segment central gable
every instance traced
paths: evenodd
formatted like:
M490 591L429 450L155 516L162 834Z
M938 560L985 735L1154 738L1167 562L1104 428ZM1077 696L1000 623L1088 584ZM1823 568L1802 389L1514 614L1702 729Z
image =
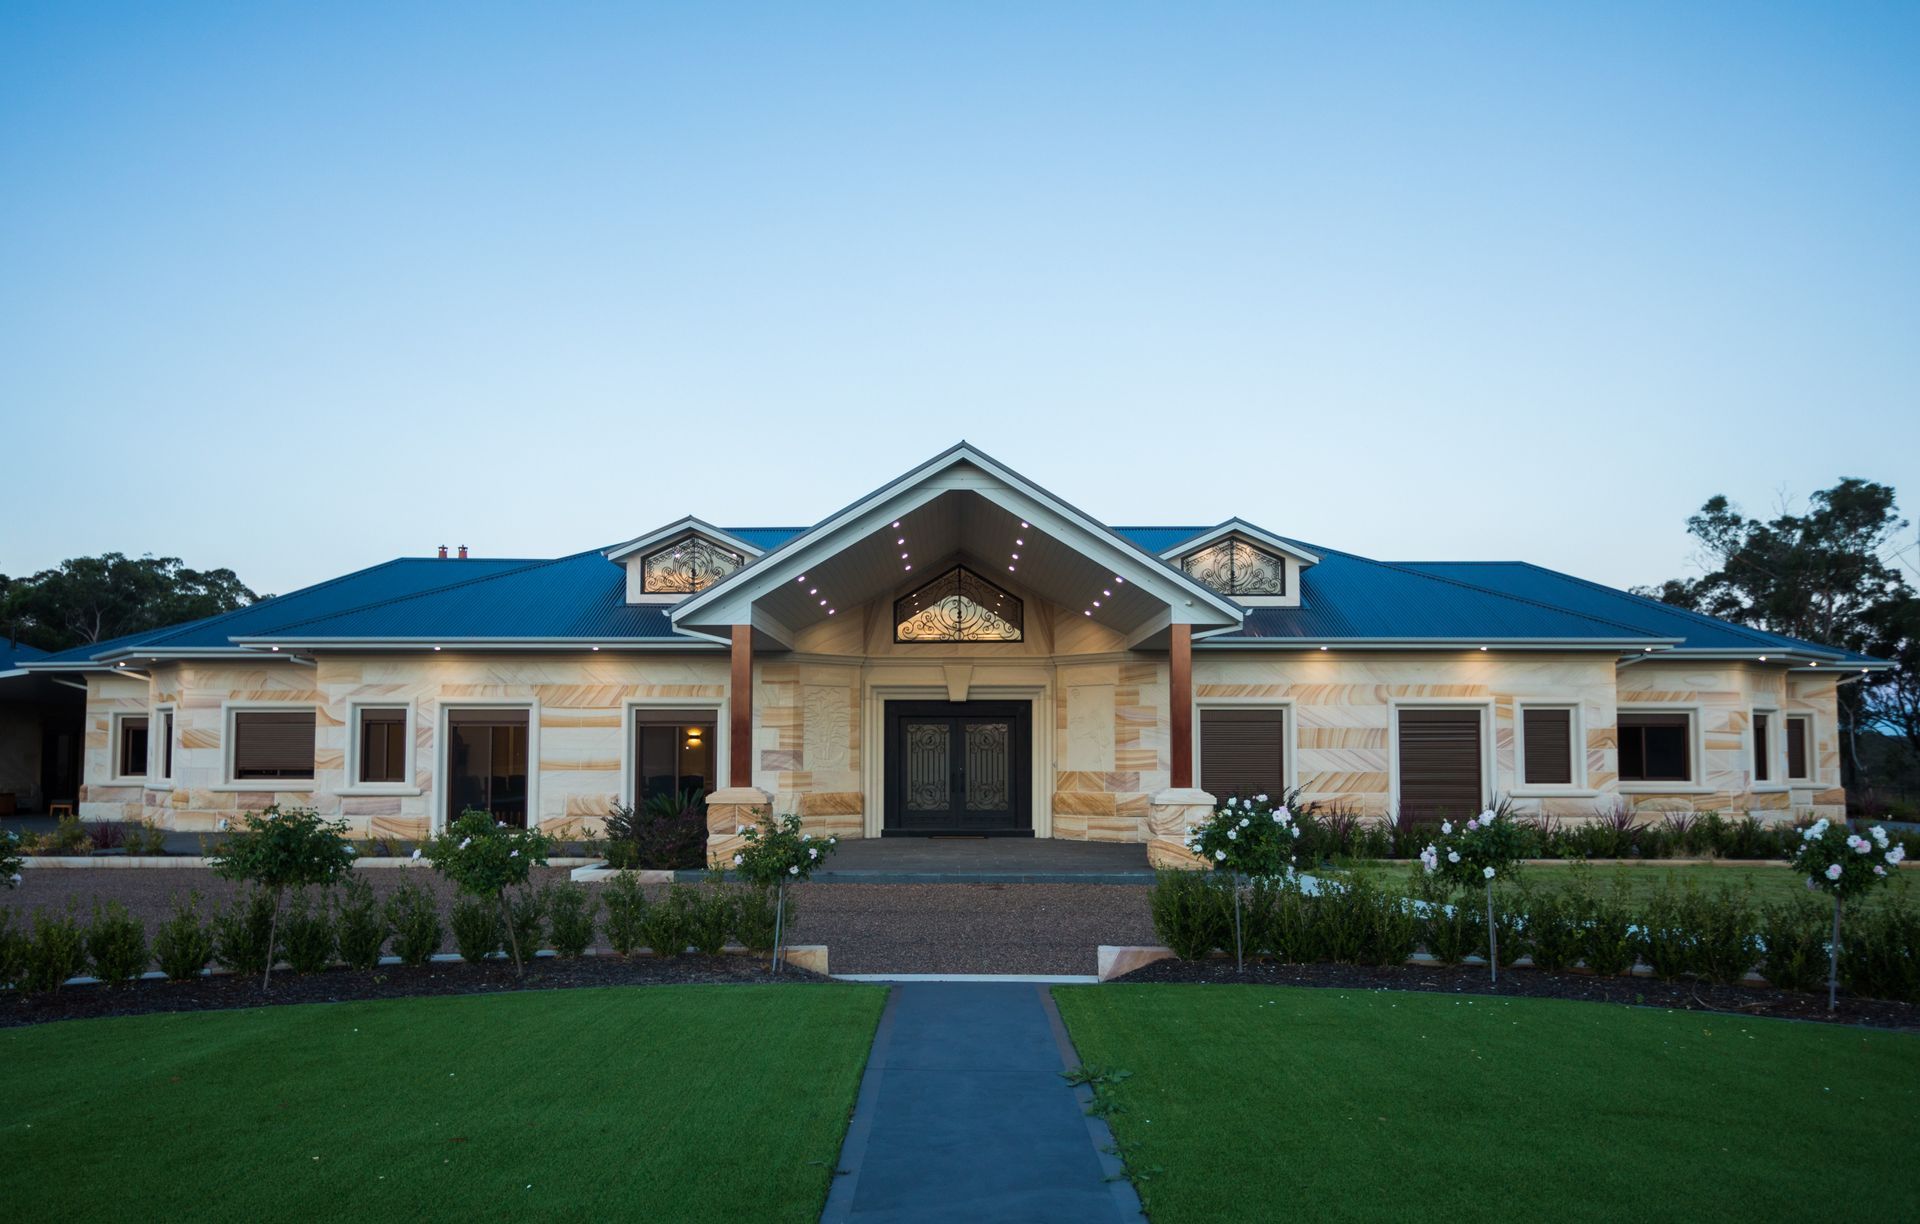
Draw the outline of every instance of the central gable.
M980 579L999 575L1122 635L1130 646L1155 646L1176 622L1207 631L1238 628L1244 614L1231 601L1154 557L1092 518L963 443L867 496L676 608L671 618L680 631L721 637L732 625L749 624L770 644L790 647L796 632L895 591L931 571L946 574L961 557Z

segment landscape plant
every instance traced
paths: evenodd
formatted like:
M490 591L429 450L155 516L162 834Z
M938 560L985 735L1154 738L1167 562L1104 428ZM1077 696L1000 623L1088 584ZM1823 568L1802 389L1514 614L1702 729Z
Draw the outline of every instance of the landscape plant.
M1882 826L1873 826L1866 835L1852 833L1844 823L1836 825L1823 818L1804 830L1792 858L1794 868L1805 875L1808 889L1826 893L1832 898L1832 921L1828 978L1829 1010L1837 1009L1843 907L1846 901L1859 898L1887 880L1890 868L1896 870L1905 857L1905 845L1890 845L1890 837Z
M354 852L347 840L345 821L325 821L313 808L280 808L275 804L258 813L245 813L239 830L232 832L210 861L214 872L223 878L250 882L270 893L271 905L262 975L263 990L270 987L271 972L277 953L279 915L286 890L330 886L352 867Z
M29 934L15 923L15 913L11 908L0 907L0 985L10 985L18 982L23 971L30 938Z
M313 898L304 890L296 890L288 910L282 944L286 961L295 973L304 974L322 971L332 965L336 944L336 934L333 923L329 896L324 892Z
M389 927L384 910L376 898L370 885L358 874L349 876L333 899L337 952L340 960L353 969L370 969L377 965L389 933Z
M600 898L580 885L568 881L550 887L544 899L552 945L557 956L565 958L579 958L591 946L595 930L595 918L600 906Z
M837 847L837 837L816 838L804 831L799 816L791 813L777 819L763 813L755 825L738 827L744 844L733 857L733 867L743 880L774 893L775 932L769 974L778 974L784 950L787 885L806 881Z
M104 985L112 986L140 976L146 971L149 963L149 950L143 924L118 901L101 902L96 899L85 935L87 956L95 977Z
M645 943L657 956L664 958L678 957L684 953L690 942L691 912L692 900L688 886L675 883L659 901L645 907L639 919L639 928Z
M1274 805L1266 794L1257 794L1247 801L1231 796L1206 819L1188 828L1184 840L1187 851L1228 882L1232 897L1232 928L1237 972L1243 972L1245 944L1241 887L1243 879L1277 877L1293 868L1303 830L1285 803Z
M707 820L704 793L690 788L679 792L652 796L639 805L614 805L602 822L602 836L609 865L616 868L695 869L706 866Z
M8 889L17 888L22 882L23 855L20 834L11 830L0 830L0 886Z
M543 944L547 911L547 897L544 890L535 889L529 883L513 891L509 897L508 911L510 918L509 938L524 950L525 958L531 958Z
M270 961L269 951L275 908L274 896L267 888L253 887L216 909L213 919L216 961L231 972L241 975L261 974Z
M462 895L455 898L449 916L449 924L456 952L468 963L479 964L488 956L500 948L503 942L501 916L495 904L489 899Z
M735 936L744 947L755 954L769 954L774 946L776 932L775 893L765 889L751 886L740 886L728 890L732 911L732 925ZM796 902L787 898L785 909L789 922L796 911Z
M384 909L386 924L392 932L392 952L404 964L415 967L426 965L440 949L444 934L439 900L434 890L426 883L408 879L388 896Z
M1448 821L1441 822L1439 839L1429 842L1419 857L1424 870L1464 888L1477 886L1484 889L1488 945L1488 964L1492 981L1498 983L1500 921L1496 914L1494 884L1497 878L1514 878L1526 839L1516 820L1496 809L1488 809L1458 826Z
M1879 998L1920 1003L1920 908L1913 903L1911 888L1904 878L1897 888L1883 891L1878 899L1856 912L1851 921L1853 927L1842 954L1841 974L1850 991Z
M1580 920L1582 929L1581 958L1590 971L1600 976L1618 976L1633 968L1637 953L1636 934L1637 922L1629 888L1624 880L1617 879L1606 893L1596 891L1580 896Z
M156 929L153 941L154 957L161 971L171 980L183 980L199 976L213 956L215 943L213 929L200 917L200 895L196 890L183 897L176 893L172 900L172 914Z
M35 912L31 937L26 947L22 972L17 984L24 994L56 992L68 979L79 975L86 966L86 948L84 932L75 917L70 901L67 910L56 915L40 909Z
M511 827L483 811L468 809L448 828L424 846L425 857L465 895L486 900L496 908L506 929L516 975L524 972L520 939L525 917L519 922L507 896L510 888L526 889L533 866L546 864L551 840L537 829Z
M711 956L721 953L734 929L738 908L731 893L716 883L695 892L689 912L689 944L702 955Z
M648 905L642 888L632 876L621 873L606 885L603 897L606 913L604 930L609 944L618 955L624 957L645 944L644 920Z
M1827 958L1827 908L1816 896L1800 896L1770 903L1759 910L1760 971L1771 986L1785 990L1812 991L1823 981Z

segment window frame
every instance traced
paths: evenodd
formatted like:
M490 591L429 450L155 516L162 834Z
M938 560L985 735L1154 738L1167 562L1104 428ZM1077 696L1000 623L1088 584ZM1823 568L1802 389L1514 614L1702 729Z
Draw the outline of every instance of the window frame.
M1704 775L1704 719L1702 707L1692 703L1633 703L1615 708L1615 777L1619 792L1625 794L1712 794L1714 788L1699 781ZM1623 719L1634 714L1682 714L1688 718L1688 760L1689 778L1685 780L1628 780L1623 775L1621 743Z
M526 711L528 720L528 767L527 800L529 829L539 828L540 815L539 808L541 772L540 739L541 704L537 698L443 698L438 701L433 715L435 732L435 758L428 814L430 835L441 833L450 825L447 810L450 789L449 755L451 747L451 712L456 709L499 710Z
M1480 805L1483 810L1490 805L1498 789L1497 758L1495 739L1495 703L1493 699L1476 699L1391 698L1387 705L1389 799L1389 811L1398 814L1401 804L1400 712L1404 709L1474 709L1480 712Z
M170 702L154 706L152 721L149 725L149 786L158 789L172 789L177 764L175 754L178 731L177 706ZM160 772L153 773L156 745L159 751ZM154 734L156 724L161 729L159 735Z
M1795 784L1816 785L1818 780L1818 765L1816 757L1816 722L1814 714L1801 712L1790 712L1781 715L1782 734L1781 747L1785 761L1781 780L1790 786ZM1794 775L1791 771L1791 754L1788 748L1787 728L1795 722L1803 726L1803 754L1806 771L1803 775Z
M417 717L414 703L409 701L369 698L348 701L344 783L337 793L348 795L389 795L418 796L423 792L417 781ZM402 714L404 756L402 779L396 782L373 782L360 780L363 737L361 723L363 713L370 710L399 710Z
M221 705L221 721L222 782L208 789L225 792L280 793L313 792L317 787L319 768L319 705L314 702L285 702L229 701ZM314 764L313 774L305 778L238 778L235 769L235 751L237 747L237 715L246 713L307 713L313 715L315 727Z
M1514 704L1513 727L1514 741L1512 786L1508 792L1511 797L1595 797L1601 793L1590 785L1588 766L1586 717L1583 703L1575 700L1543 699L1517 699ZM1525 733L1525 713L1530 710L1564 710L1569 712L1570 781L1565 783L1537 783L1526 779Z
M1777 793L1787 790L1784 730L1781 712L1776 706L1755 706L1749 708L1746 731L1743 737L1747 760L1749 793ZM1767 743L1764 761L1758 747L1760 721L1763 717L1767 723ZM1762 764L1766 767L1767 777L1763 779L1759 775Z
M114 711L110 719L109 778L112 783L145 783L150 780L153 763L153 721L150 711L142 710ZM137 774L123 773L125 725L136 719L146 723L147 741L144 772Z
M1193 778L1197 787L1204 776L1201 712L1205 710L1271 710L1280 713L1282 725L1282 794L1290 793L1297 787L1298 737L1296 704L1292 699L1251 698L1196 698L1191 729ZM1227 796L1215 796L1216 803L1224 800ZM1280 796L1272 796L1277 803Z
M1230 532L1177 555L1175 568L1190 580L1220 595L1232 600L1255 599L1286 601L1292 593L1294 580L1289 557L1282 551L1268 547L1238 532ZM1237 582L1231 578L1225 588L1217 587L1194 574L1190 567L1194 557L1214 549L1225 547L1230 551L1235 545L1243 546L1259 556L1279 563L1279 591L1236 591Z

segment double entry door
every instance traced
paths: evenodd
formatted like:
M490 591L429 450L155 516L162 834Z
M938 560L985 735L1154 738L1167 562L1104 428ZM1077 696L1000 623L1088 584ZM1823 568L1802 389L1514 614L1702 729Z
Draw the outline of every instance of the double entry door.
M1031 705L1023 702L888 702L887 707L885 836L950 834L1031 836Z

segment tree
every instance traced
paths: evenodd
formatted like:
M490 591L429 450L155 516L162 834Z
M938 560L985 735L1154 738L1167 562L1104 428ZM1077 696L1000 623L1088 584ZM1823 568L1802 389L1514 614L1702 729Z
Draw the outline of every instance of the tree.
M1920 602L1900 569L1899 535L1911 525L1899 513L1893 487L1848 476L1830 488L1812 493L1805 514L1784 510L1769 521L1746 516L1723 495L1712 496L1687 522L1688 532L1704 545L1711 570L1697 579L1674 579L1636 592L1671 604L1780 634L1890 658L1900 667L1839 688L1840 720L1852 746L1862 726L1887 725L1920 750ZM1859 757L1849 752L1850 771L1858 777Z
M425 856L437 871L451 880L461 892L496 905L506 930L516 973L523 974L523 961L513 915L507 896L508 887L526 887L533 866L547 864L552 839L535 829L513 828L494 820L488 812L469 808L449 827L423 847Z
M242 829L231 836L211 859L211 867L220 878L248 881L270 891L273 899L262 991L269 987L278 934L277 919L286 889L330 885L351 868L354 852L346 840L346 822L323 820L314 809L268 807L261 814L246 813Z
M145 556L133 559L114 551L97 557L70 558L54 568L26 577L0 579L0 615L10 636L46 650L59 650L215 615L246 606L260 598L229 569L192 570L178 558Z

